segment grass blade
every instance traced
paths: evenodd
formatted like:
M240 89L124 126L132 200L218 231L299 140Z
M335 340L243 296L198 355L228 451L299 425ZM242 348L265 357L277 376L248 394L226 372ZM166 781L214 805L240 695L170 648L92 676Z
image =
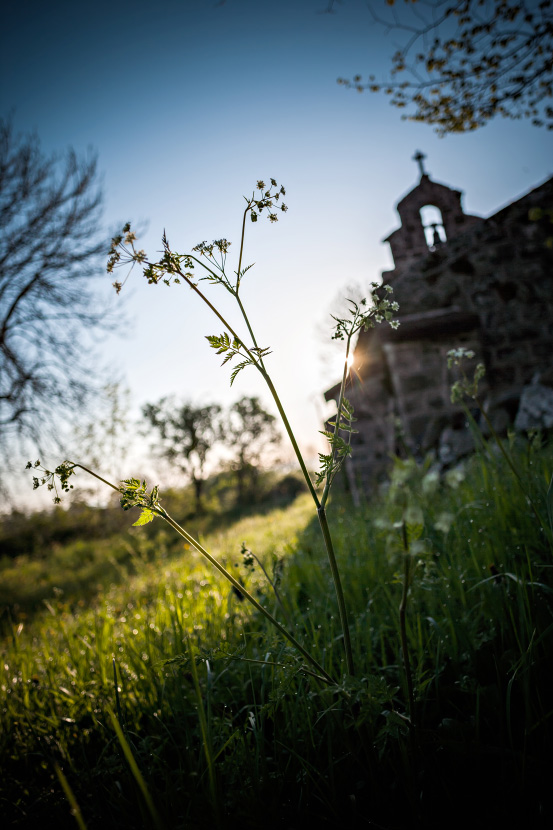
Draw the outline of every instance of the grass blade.
M57 763L55 763L54 768L68 801L71 807L71 811L80 830L87 830L86 825L83 819L79 805L65 775Z
M546 496L546 500L547 512L551 531L553 534L553 475L552 475L547 492Z
M191 641L188 637L186 640L186 646L190 656L190 670L192 675L195 693L198 706L198 714L202 738L202 742L208 770L209 782L213 808L216 818L218 818L218 805L213 758L208 726L204 708L195 659L195 651Z
M145 781L139 769L131 749L118 720L112 709L108 707L108 712L114 729L126 759L137 784L142 794L148 810L152 818L156 830L164 830L164 825L155 806L152 798Z

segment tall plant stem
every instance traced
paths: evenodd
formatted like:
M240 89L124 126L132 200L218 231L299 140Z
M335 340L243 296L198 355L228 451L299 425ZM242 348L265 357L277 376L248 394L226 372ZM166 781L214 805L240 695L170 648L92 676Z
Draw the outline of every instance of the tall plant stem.
M475 397L474 399L490 431L508 465L513 473L520 489L530 505L535 516L541 527L545 530L544 525L532 498L529 495L525 488L519 473L504 446L503 443L492 424L479 398Z
M345 393L345 389L348 373L348 360L350 348L351 337L348 337L346 349L346 354L343 373L340 390L338 403L336 420L334 426L334 435L338 437L340 426L341 416ZM321 500L321 505L324 509L328 498L332 481L332 468L336 464L337 456L337 451L333 449L333 462L331 470L327 476L325 486Z
M246 345L235 330L195 284L183 273L179 271L179 275L196 293L224 325L228 331L241 345L265 379L280 415L309 490L318 509L320 502L308 472L302 455L288 419L278 395L270 377L262 364ZM247 316L240 300L236 297L252 338L256 342Z
M264 378L267 384L280 415L284 426L293 448L308 488L317 508L317 510L320 506L320 502L312 481L299 448L292 429L277 392L271 379L265 370L261 370Z
M258 344L247 314L239 296L238 295L238 291L237 289L235 296L241 312L243 318L245 322L255 348L258 348ZM264 364L262 359L263 358L259 357L258 365L264 370L265 370Z
M345 600L331 536L326 516L325 508L321 504L298 445L293 431L274 385L261 360L257 360L255 356L247 347L235 331L221 314L209 301L198 287L182 273L182 277L215 314L228 330L230 334L238 340L263 376L275 403L299 464L307 486L314 501L329 561L337 599L340 619L344 640L344 646L347 668L350 675L354 676L354 666L349 627L347 616ZM237 294L235 295L254 344L256 344L255 337L244 308ZM347 356L349 352L351 336L348 341L345 367L340 400L340 407L342 402L347 374ZM329 482L327 482L326 499L328 496ZM339 428L339 420L335 428Z
M249 593L242 584L196 540L189 534L163 510L159 510L159 515L183 538L213 565L258 611L264 615L279 632L284 637L290 642L316 671L318 679L329 684L334 685L334 680L326 671L283 625L271 614Z
M237 279L234 295L239 306L243 318L245 322L255 347L258 348L258 344L247 314L239 296L240 283L241 277L241 269L245 237L246 217L252 206L252 201L249 201L243 215L239 257L238 264L238 268L236 273ZM264 364L261 355L259 358L259 365L264 372L265 370Z
M121 492L119 488L115 485L96 473L85 466L81 464L70 461L69 463L73 465L76 468L82 469L83 471L92 476L115 491L119 493Z
M337 598L340 617L344 638L344 644L348 673L354 675L354 664L351 643L350 633L345 600L331 536L327 521L325 507L329 494L332 481L332 471L327 477L320 505L317 509L318 518L324 538ZM348 360L351 338L347 339L346 354L338 404L337 414L333 433L338 436L348 371ZM333 455L336 464L336 450Z
M203 747L208 771L209 784L213 811L215 820L217 827L221 827L219 803L215 774L213 753L209 727L204 708L204 704L200 687L196 662L196 656L194 647L190 638L186 634L185 641L187 649L190 656L190 666L197 703L197 708Z
M340 619L344 640L344 647L348 672L352 677L354 674L354 665L346 606L340 575L335 555L334 548L324 506L320 502L306 467L292 430L277 393L271 380L267 373L263 372L265 378L278 409L302 470L305 479L314 500L332 574L338 605Z
M335 589L338 605L340 620L343 633L347 669L349 675L354 676L354 665L349 627L345 599L331 535L324 506L327 499L330 485L328 480L321 502L318 497L298 446L292 429L273 383L260 359L260 370L263 375L280 414L282 421L292 445L306 482L316 506L319 522L323 536ZM345 366L339 408L340 413L346 379L347 367L347 357L349 353L350 340L348 340ZM254 334L242 304L237 296L242 313L253 341L257 348ZM339 429L338 422L335 429Z
M402 653L408 696L408 705L410 725L413 731L415 724L414 701L414 697L412 677L407 638L406 625L406 615L411 573L411 558L408 539L406 522L402 522L402 537L404 553L404 575L402 596L399 609L400 632Z
M244 211L242 225L240 248L239 256L237 274L236 293L236 297L238 300L238 295L240 284L240 276L242 260L245 235L246 219L248 212L252 207L252 203L253 202L249 201L247 206Z
M343 634L347 668L349 675L354 676L355 672L346 606L340 576L333 545L324 507L320 506L317 511L319 522L324 539L336 593L341 624Z
M333 686L335 681L318 662L296 639L286 628L279 623L277 619L254 598L238 580L193 537L173 519L162 507L151 509L162 518L186 541L215 567L259 612L263 614L285 639L287 639L316 671L315 678ZM80 468L110 487L117 492L121 492L119 488L83 465L69 461L75 467Z
M297 444L294 434L277 392L265 368L262 358L260 357L256 363L266 382L277 407L284 426L303 474L306 483L317 508L318 509L320 505L318 497L308 472L302 455ZM251 201L244 212L243 219L237 277L237 282L235 295L239 308L255 347L258 348L258 344L252 327L245 309L239 296L240 272L242 260L246 221L247 214L251 207Z

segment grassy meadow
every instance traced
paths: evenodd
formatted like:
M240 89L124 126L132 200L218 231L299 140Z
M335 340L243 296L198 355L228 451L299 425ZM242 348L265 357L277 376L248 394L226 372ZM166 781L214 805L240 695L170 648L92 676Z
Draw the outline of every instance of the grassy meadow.
M44 515L4 517L1 532L0 588L2 652L0 755L1 760L0 811L10 827L103 828L190 830L209 828L430 828L550 827L553 816L553 549L552 446L518 440L513 452L522 488L499 453L486 446L460 468L439 477L430 467L397 462L390 484L356 508L345 491L334 493L328 511L348 607L356 675L347 676L332 578L311 500L293 477L267 486L265 496L247 510L234 508L222 482L212 482L203 516L190 515L190 493L169 493L164 502L172 514L272 612L337 680L333 686L319 682L290 645L235 590L159 518L145 527L129 528L134 518L114 507L95 510L81 506ZM403 607L410 672L403 661L400 603Z

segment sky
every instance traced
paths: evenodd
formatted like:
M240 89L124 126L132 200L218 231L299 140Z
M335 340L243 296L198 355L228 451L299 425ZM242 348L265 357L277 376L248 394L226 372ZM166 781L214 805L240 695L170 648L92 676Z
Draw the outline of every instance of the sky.
M128 220L145 228L139 243L153 258L165 228L172 247L183 254L200 241L224 237L234 242L228 262L237 256L243 204L258 179L274 178L285 186L288 211L274 226L265 221L247 227L244 259L255 266L245 278L243 298L260 344L273 350L268 366L301 446L311 457L320 446L318 434L326 410L323 394L341 375L340 354L328 348L332 310L350 285L366 286L392 265L389 249L381 240L399 225L394 204L418 182L418 169L411 156L420 148L426 155L426 169L432 178L464 192L464 211L486 217L553 175L553 136L527 122L498 119L472 134L439 138L429 126L405 121L385 96L346 90L336 78L371 73L384 80L398 39L373 23L363 0L343 0L333 15L323 13L327 0L159 0L148 2L5 0L0 45L0 104L2 117L12 113L16 131L38 133L44 153L62 152L71 145L81 156L92 146L98 153L105 195L104 222L110 231ZM133 416L143 404L172 393L183 400L229 404L242 395L259 395L269 410L277 413L260 377L250 368L229 388L229 373L208 345L205 335L220 334L221 327L184 287L148 286L135 270L118 299L129 325L97 344L100 359L130 388ZM213 288L210 294L237 321L228 301Z

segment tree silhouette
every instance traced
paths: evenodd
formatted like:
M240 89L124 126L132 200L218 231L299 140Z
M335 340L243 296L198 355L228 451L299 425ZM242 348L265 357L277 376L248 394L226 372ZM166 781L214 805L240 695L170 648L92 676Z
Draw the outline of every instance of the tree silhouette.
M233 449L234 456L230 466L236 473L238 488L238 501L242 503L252 494L258 477L260 460L267 447L280 442L281 437L276 427L276 418L263 408L258 397L243 396L231 406L227 417L222 426L222 435L228 447Z
M360 74L351 80L341 79L337 81L359 91L368 90L388 94L393 105L403 109L413 104L414 110L405 114L404 118L433 125L439 134L466 132L482 127L497 115L512 119L527 118L535 125L553 129L553 107L549 104L553 94L553 0L436 0L402 3L387 0L388 15L385 19L374 11L375 3L368 6L374 21L395 35L400 34L404 42L392 57L391 77L383 81L370 74L366 81ZM335 0L330 0L327 11L333 10Z
M104 261L109 245L99 234L102 196L98 181L96 155L81 159L70 149L64 157L44 157L36 136L15 136L10 121L1 120L0 128L0 451L5 462L30 444L42 449L44 440L59 437L58 425L83 409L91 392L97 388L95 367L87 339L91 331L114 322L105 314L92 279L104 273Z
M177 467L193 484L195 495L195 504L197 513L201 510L205 478L205 467L208 454L220 435L218 419L221 409L219 405L213 404L197 407L190 403L177 403L174 398L164 397L156 404L146 404L142 410L143 416L149 425L154 428L158 436L158 446L161 456Z

